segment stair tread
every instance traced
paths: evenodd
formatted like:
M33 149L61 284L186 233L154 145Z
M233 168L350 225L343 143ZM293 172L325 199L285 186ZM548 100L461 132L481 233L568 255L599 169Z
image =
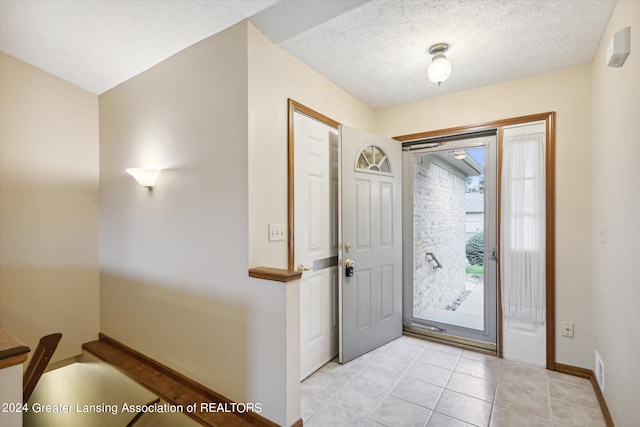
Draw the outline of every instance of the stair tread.
M200 412L200 403L229 404L223 399L213 400L210 393L202 393L173 378L171 374L182 375L168 368L164 372L129 353L105 340L101 339L83 344L83 349L117 368L128 377L169 403L185 407L191 404L197 403L197 412L187 414L203 425L212 426L238 427L256 425L232 412Z

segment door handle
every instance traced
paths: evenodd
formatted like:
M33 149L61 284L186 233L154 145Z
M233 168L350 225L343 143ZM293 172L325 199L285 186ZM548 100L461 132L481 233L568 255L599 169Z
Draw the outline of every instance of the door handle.
M489 256L489 257L491 260L498 261L497 252L494 248Z
M308 271L313 271L313 268L311 267L305 267L303 264L299 264L296 269L297 271L303 273L301 272Z

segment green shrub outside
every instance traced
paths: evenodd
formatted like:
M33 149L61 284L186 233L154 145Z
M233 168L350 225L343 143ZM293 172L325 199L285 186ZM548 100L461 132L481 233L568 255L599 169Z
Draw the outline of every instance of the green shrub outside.
M484 258L484 233L480 232L473 236L467 241L466 246L466 256L469 263L473 265L483 266Z

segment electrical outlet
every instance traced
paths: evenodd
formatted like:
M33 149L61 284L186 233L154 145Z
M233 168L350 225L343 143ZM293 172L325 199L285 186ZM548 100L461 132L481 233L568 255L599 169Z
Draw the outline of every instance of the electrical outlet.
M285 240L286 236L286 224L269 224L269 242L280 241Z
M574 338L574 323L569 321L563 321L562 324L563 322L562 336L570 338Z

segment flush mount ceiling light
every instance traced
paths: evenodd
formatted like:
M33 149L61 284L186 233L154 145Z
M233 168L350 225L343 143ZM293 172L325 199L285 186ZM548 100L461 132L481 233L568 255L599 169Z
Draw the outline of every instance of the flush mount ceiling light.
M453 152L453 154L454 158L458 160L463 160L465 157L466 159L467 154L465 150L457 150Z
M443 81L448 79L451 73L451 65L444 53L449 49L449 45L445 43L440 43L434 45L429 48L429 53L433 55L432 62L429 66L427 71L428 77L432 82L438 84L439 87Z

